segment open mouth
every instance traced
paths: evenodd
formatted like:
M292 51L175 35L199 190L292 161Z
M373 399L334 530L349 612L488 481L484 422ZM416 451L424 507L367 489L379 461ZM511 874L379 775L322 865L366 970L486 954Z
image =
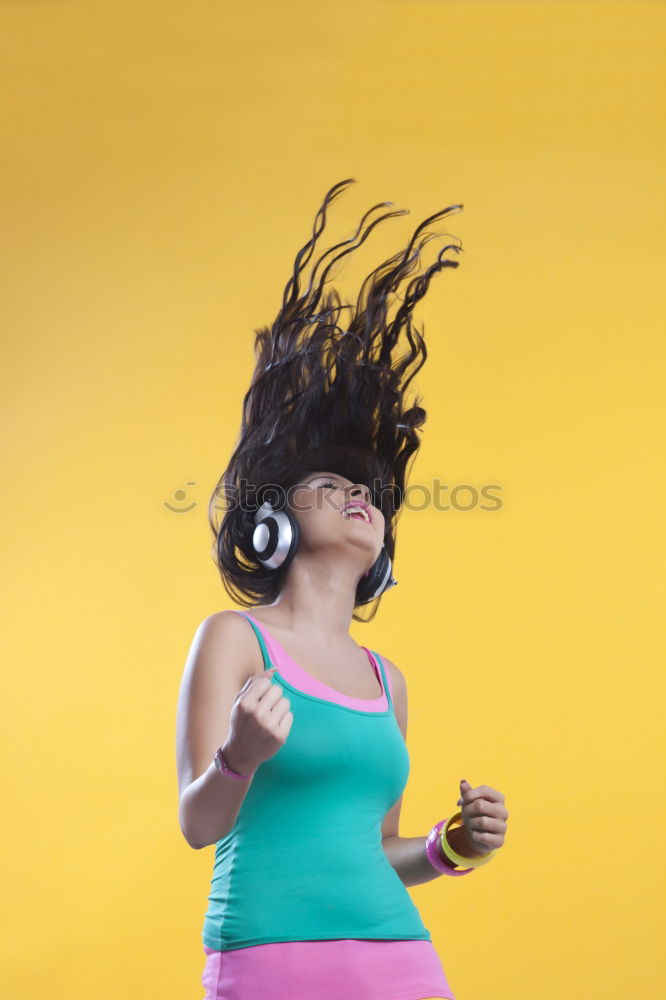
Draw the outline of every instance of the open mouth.
M356 518L370 523L370 518L368 512L363 508L355 506L349 506L342 510L342 515L345 520Z

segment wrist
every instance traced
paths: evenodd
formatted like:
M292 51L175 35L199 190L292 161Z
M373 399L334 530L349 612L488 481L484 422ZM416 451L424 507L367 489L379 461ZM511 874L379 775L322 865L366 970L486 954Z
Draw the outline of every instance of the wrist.
M221 746L221 752L224 756L227 766L233 771L242 776L250 776L256 768L256 765L240 756L235 747L226 743Z
M448 843L454 852L462 857L472 860L482 856L484 852L480 851L473 845L468 836L464 825L447 830L446 838ZM440 847L440 854L444 855Z
M448 868L454 869L457 867L450 858L446 855L442 849L440 837L441 836L437 836L436 845L437 855L440 859ZM448 842L451 843L449 838L447 838ZM453 849L453 845L451 844L451 845Z

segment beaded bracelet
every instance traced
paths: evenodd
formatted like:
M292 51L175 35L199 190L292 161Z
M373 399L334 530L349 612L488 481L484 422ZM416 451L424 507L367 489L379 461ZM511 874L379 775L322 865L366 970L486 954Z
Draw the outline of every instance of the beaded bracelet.
M214 757L214 763L220 773L225 774L238 779L247 780L253 776L254 772L252 772L248 775L243 775L230 768L223 753L222 747L219 747L216 751Z

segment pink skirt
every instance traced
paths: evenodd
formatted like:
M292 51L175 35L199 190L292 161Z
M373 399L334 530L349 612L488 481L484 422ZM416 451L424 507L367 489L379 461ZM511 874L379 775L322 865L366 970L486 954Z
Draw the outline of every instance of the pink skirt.
M431 940L413 940L333 939L309 941L277 942L224 951L204 947L206 961L201 980L205 992L203 1000L294 1000L301 998L324 1000L456 1000Z

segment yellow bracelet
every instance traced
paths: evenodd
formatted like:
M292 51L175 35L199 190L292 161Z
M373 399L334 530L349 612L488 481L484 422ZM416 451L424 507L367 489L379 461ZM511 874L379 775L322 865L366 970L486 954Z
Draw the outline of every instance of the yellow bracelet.
M460 867L469 868L474 868L485 864L493 858L496 852L493 850L476 858L466 858L454 852L447 840L446 835L447 831L456 824L456 829L463 825L462 812L458 811L450 817L447 823L440 831L440 843L442 851L449 859L451 862Z

